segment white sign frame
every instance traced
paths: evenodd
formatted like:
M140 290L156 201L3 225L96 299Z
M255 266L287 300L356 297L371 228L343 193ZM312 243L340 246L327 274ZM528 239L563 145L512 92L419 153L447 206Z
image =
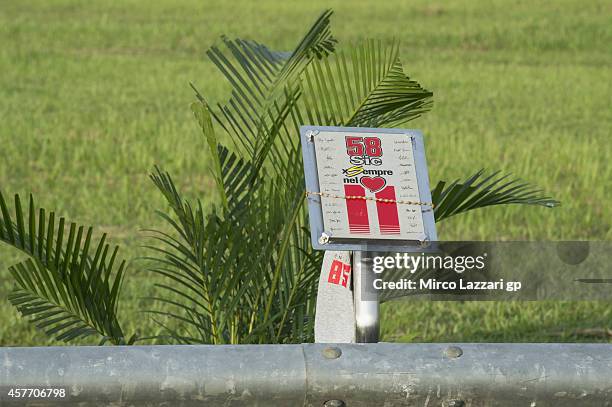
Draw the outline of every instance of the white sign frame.
M320 126L301 126L300 130L305 176L312 244L315 250L349 250L395 252L411 252L423 250L423 243L437 241L433 208L429 205L420 205L424 234L417 239L411 240L406 240L378 238L374 239L362 237L336 238L324 230L324 218L322 206L322 197L315 194L321 192L320 187L315 144L317 135L321 133L343 133L350 132L359 135L368 135L401 134L412 140L412 147L420 202L431 203L431 193L424 149L423 137L420 131L412 129L402 129Z

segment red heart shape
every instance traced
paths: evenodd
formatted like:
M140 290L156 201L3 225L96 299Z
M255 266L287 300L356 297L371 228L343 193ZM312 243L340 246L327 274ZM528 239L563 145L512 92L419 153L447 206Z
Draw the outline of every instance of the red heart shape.
M381 190L385 187L386 183L385 179L379 176L376 177L362 176L360 180L361 184L372 192L376 192Z

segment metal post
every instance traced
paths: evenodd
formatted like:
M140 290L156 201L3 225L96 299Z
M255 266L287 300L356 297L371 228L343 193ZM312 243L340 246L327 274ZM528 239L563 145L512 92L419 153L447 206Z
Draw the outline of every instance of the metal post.
M373 276L372 261L372 252L355 251L353 254L353 293L355 306L356 338L356 343L375 343L379 341L379 302L376 294L373 290L368 292L367 296L365 295L366 287L371 285Z

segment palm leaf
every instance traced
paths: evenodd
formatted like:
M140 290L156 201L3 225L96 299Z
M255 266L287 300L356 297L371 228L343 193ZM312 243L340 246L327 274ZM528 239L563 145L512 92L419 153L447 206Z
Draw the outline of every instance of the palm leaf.
M432 107L432 93L424 89L417 83L405 75L399 56L399 44L393 43L385 46L379 41L369 40L347 50L335 53L332 57L312 61L302 76L304 110L309 124L348 126L357 126L380 127L395 126L418 117Z
M542 194L540 190L518 179L511 179L509 174L501 177L499 170L485 177L485 171L481 169L464 181L457 180L449 184L445 181L439 181L432 191L432 200L435 206L434 210L436 222L463 212L492 205L515 204L537 205L548 207L558 206L559 202Z
M205 343L225 343L224 333L228 320L222 318L225 310L231 313L222 295L228 285L233 281L224 249L232 235L228 223L223 222L214 214L206 216L199 201L194 205L182 198L169 174L156 167L156 172L151 175L151 179L165 197L173 212L173 217L159 212L177 237L173 237L163 232L153 230L154 236L161 245L149 247L157 254L150 258L159 264L149 270L170 280L175 287L178 282L178 288L165 284L157 284L171 297L157 297L157 301L176 307L180 313L172 312L164 315L186 324L177 339L188 337L201 337ZM226 267L217 267L218 263L225 263ZM209 273L212 268L216 273Z
M295 89L292 85L299 75L312 60L324 57L333 52L336 41L331 35L330 26L331 10L326 10L315 22L291 54L272 51L263 45L253 41L224 39L225 51L214 45L206 54L232 86L231 99L224 105L218 105L218 113L213 112L213 116L226 132L231 134L234 142L252 156L255 152L255 144L258 139L258 131L262 126L263 118L269 115L279 94L281 99L288 89ZM196 89L196 94L201 102L205 102L203 97Z
M66 220L60 217L56 226L54 212L47 213L43 208L37 209L31 195L28 211L24 213L19 195L15 195L13 217L1 192L0 195L0 240L18 249L29 256L28 260L13 266L9 269L16 282L16 288L9 296L10 302L25 316L29 316L31 322L51 336L64 341L95 335L100 336L103 342L108 340L115 344L132 343L136 336L126 339L117 317L120 289L125 270L125 262L118 264L116 247L111 251L105 235L95 244L92 237L94 230L70 223L68 237L64 242Z

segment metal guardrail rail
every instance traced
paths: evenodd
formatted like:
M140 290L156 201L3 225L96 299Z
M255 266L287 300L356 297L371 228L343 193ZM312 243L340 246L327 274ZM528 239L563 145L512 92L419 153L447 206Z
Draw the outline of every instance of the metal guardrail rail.
M536 406L612 406L612 345L602 344L378 344L337 344L210 346L49 347L43 348L0 348L0 405L74 406L284 406L350 407L367 406ZM10 390L21 388L66 388L65 398L17 398L8 396Z

